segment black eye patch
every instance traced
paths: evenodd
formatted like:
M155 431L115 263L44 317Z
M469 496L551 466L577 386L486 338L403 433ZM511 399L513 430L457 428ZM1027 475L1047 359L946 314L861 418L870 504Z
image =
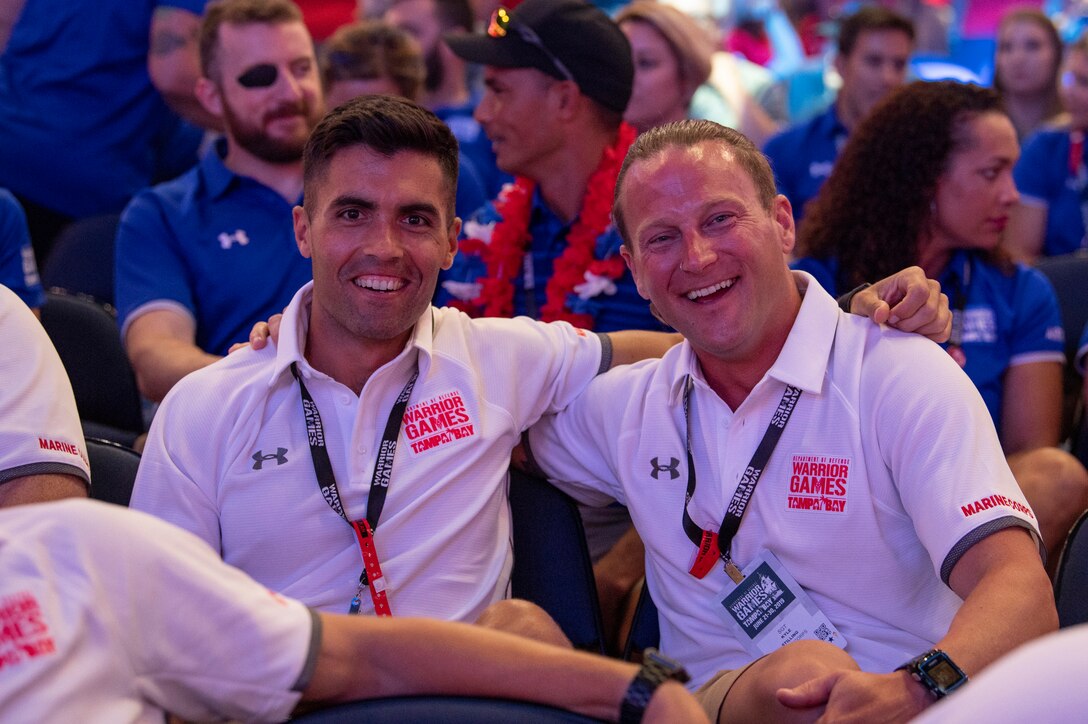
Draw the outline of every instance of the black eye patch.
M258 88L269 87L275 83L278 75L278 71L275 65L269 64L260 64L250 68L236 78L237 82L244 87L249 88Z

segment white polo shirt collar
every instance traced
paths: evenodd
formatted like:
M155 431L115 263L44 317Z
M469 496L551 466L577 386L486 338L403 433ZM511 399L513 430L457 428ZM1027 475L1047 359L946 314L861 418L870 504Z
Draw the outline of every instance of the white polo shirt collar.
M799 291L802 295L802 304L783 348L763 379L771 378L799 388L805 392L819 394L823 388L840 311L836 302L808 273L793 270L793 275ZM686 371L697 386L709 389L693 348L685 340L677 367ZM686 375L675 375L668 398L671 405L682 405Z
M293 363L297 363L301 374L307 378L324 374L312 368L305 357L306 336L308 331L309 313L313 295L312 280L298 290L285 310L281 325L279 342L276 348L276 360L267 384L273 388ZM425 378L430 365L434 330L433 307L428 306L415 325L413 333L401 354L389 364L398 364L406 355L417 353L420 373Z

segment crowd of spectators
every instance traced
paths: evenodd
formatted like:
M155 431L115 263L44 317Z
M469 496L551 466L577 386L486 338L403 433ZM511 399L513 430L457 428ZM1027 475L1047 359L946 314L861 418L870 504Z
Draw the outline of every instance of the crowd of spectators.
M90 711L101 720L162 710L187 718L279 719L310 703L427 692L525 699L619 721L737 721L805 716L954 719L960 683L1001 680L1002 657L1057 628L1051 583L1069 531L1088 509L1088 477L1062 410L1086 406L1062 383L1066 365L1088 359L1088 327L1070 329L1040 259L1088 255L1088 39L1081 3L788 0L681 1L285 0L0 0L0 332L0 509L0 582L0 620L24 620L0 635L0 720ZM112 271L118 336L144 401L147 428L129 512L56 499L93 495L95 480L71 385L41 323L44 269L62 233L119 214L111 254L77 262ZM511 465L546 478L579 502L603 617L606 658L579 654L543 609L509 597L513 560L508 492ZM662 647L640 668L618 661L641 592L658 602ZM68 660L111 661L109 676L75 675ZM465 658L453 671L429 661L438 650ZM1080 335L1079 355L1068 361L1066 338Z

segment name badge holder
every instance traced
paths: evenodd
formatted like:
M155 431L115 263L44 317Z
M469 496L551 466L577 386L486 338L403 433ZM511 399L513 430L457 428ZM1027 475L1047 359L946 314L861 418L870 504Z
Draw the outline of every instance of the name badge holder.
M747 651L754 657L766 655L789 643L802 640L821 640L845 649L846 639L822 612L771 551L764 550L744 568L743 578L738 584L728 580L718 597L717 611L723 616Z
M352 520L347 517L341 500L325 442L323 426L317 406L305 386L296 364L292 362L291 371L299 385L310 450L318 485L323 498L332 509L353 528L363 564L357 589L349 607L349 613L358 614L361 607L361 595L364 588L369 590L375 614L381 616L392 616L387 593L388 582L382 571L375 543L375 533L386 498L403 417L413 388L418 376L418 368L403 389L394 404L385 428L371 483L365 519Z
M800 388L787 385L779 404L728 505L718 532L701 529L690 517L687 507L696 490L696 476L692 446L690 403L693 381L688 376L683 402L685 415L688 476L682 520L684 531L697 548L688 570L690 574L702 580L720 559L729 578L720 594L717 608L738 634L738 638L752 655L761 656L793 641L805 639L821 639L844 648L846 643L844 638L770 551L762 551L742 572L731 559L731 545L763 472L801 396Z

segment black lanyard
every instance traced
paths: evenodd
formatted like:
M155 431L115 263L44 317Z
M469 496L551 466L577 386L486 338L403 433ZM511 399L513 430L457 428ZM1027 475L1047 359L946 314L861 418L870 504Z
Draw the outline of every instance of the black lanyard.
M354 521L346 516L325 442L323 424L316 404L309 393L295 363L291 363L291 371L299 385L309 445L319 488L325 501L338 515L351 525L357 537L365 564L360 575L360 588L351 604L351 613L358 613L361 587L370 587L376 610L389 610L383 584L378 591L376 578L381 578L381 570L373 546L373 536L385 503L402 422L408 401L418 376L418 367L395 401L386 425L374 469L367 505L366 520Z
M692 438L690 408L690 399L693 382L689 374L686 379L683 403L686 427L686 449L688 464L688 477L682 521L685 533L699 549L695 562L690 571L696 577L703 578L719 557L725 562L726 571L734 581L738 582L744 577L732 561L730 551L731 543L739 528L744 514L765 468L794 410L802 392L798 387L787 385L779 404L728 505L718 532L702 530L689 516L687 507L696 490L696 475L691 442Z
M950 336L946 349L949 354L963 368L967 362L963 347L965 311L972 274L972 260L967 256L962 267L962 271L953 270L951 275L956 290L952 296L952 323Z

